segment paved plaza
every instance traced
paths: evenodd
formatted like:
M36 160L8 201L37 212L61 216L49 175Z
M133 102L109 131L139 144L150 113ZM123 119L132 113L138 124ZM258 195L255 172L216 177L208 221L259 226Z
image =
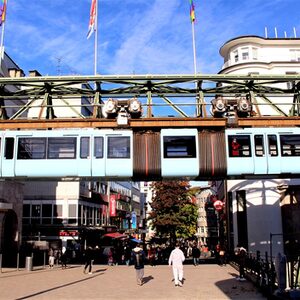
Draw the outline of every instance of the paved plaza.
M221 267L214 264L204 264L196 267L192 265L184 265L184 283L183 287L175 287L172 278L172 272L171 267L165 265L152 267L146 265L145 270L144 284L140 287L136 283L134 266L116 266L94 265L91 275L83 273L83 266L79 265L74 265L62 270L58 265L53 269L35 267L33 271L10 269L2 269L2 273L0 273L0 299L116 299L173 299L206 299L265 299L249 281L244 282L240 282L235 279L238 273L234 268L229 265Z

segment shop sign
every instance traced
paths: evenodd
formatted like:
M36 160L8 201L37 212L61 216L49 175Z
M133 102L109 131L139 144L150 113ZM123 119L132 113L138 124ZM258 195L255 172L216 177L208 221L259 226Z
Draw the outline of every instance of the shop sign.
M115 217L116 215L116 195L110 195L110 217Z

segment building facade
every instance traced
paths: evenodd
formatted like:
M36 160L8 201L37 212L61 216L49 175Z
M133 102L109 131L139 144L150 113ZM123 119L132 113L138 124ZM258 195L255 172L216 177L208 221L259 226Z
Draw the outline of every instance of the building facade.
M275 178L263 180L227 180L226 184L219 186L218 192L226 195L228 233L227 234L228 241L231 251L238 244L242 245L252 252L260 251L263 255L266 251L271 255L275 256L278 252L283 253L286 249L286 245L298 237L287 233L287 227L291 230L290 219L292 210L287 208L293 201L295 206L299 203L295 196L300 180L296 179L280 179ZM284 75L300 73L300 39L294 38L264 38L256 36L241 36L226 42L220 49L220 53L224 60L224 64L219 74L249 75L253 74ZM274 105L267 105L266 99L262 97L256 97L257 105L254 110L265 116L287 115L291 112L293 97L285 97L269 98ZM282 200L287 197L293 199L288 203ZM283 87L279 83L276 87ZM298 229L297 221L294 225ZM288 196L290 192L293 196ZM291 233L297 231L293 229Z

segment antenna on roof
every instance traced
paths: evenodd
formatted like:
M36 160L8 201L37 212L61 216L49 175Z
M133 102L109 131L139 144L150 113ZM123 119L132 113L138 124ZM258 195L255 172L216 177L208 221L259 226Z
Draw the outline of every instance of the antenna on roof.
M285 38L287 38L287 32L285 30L284 33Z
M294 38L298 37L297 36L296 33L296 29L297 28L293 27L294 34Z
M275 26L274 30L275 28L275 38L278 38L277 33L277 28Z
M268 38L268 34L267 27L265 27L265 38Z

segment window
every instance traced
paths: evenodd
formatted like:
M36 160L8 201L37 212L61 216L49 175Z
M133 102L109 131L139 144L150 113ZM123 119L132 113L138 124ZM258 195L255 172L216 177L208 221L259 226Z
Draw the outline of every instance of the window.
M238 50L236 50L233 52L234 58L234 62L238 62L239 59Z
M7 159L13 159L14 143L14 138L6 138L5 141L5 150L4 157Z
M277 139L276 135L268 135L268 139L269 153L270 156L278 156L278 152Z
M263 135L256 135L254 136L255 150L255 155L259 157L264 156L265 152L264 148L264 144Z
M300 156L300 135L280 135L281 154L283 156Z
M257 60L258 58L258 48L252 48L252 56L253 60Z
M95 137L94 140L94 154L95 158L103 158L103 137Z
M75 204L69 204L68 209L68 215L69 221L68 219L68 224L76 224L77 222L77 205Z
M90 138L88 137L81 137L80 142L80 158L88 158L90 154Z
M245 48L241 48L242 60L249 60L249 48L247 47L243 47Z
M196 156L196 143L195 136L166 136L163 138L164 154L164 158L195 158Z
M290 55L291 61L300 61L300 50L296 49L291 49L290 51Z
M52 204L43 204L42 207L42 224L51 224L52 222Z
M30 218L30 204L24 204L23 207L23 218Z
M45 159L46 157L46 138L19 138L18 140L18 144L17 159Z
M229 158L230 157L250 157L251 155L251 151L250 136L248 135L234 135L232 136L228 136Z
M31 206L31 223L34 224L40 224L41 212L41 205L35 205L35 204Z
M108 149L107 154L108 152L108 158L130 158L130 137L108 137Z
M48 141L48 158L51 159L61 159L61 158L65 159L69 159L76 158L76 139L75 137L69 138L61 137L63 138L49 138Z

